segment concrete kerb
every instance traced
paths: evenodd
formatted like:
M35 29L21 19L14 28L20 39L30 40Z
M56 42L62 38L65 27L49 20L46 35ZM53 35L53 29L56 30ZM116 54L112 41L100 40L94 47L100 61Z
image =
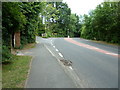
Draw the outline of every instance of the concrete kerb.
M25 80L24 88L27 88L28 79L29 77L32 65L32 62L34 58L34 57L33 55L29 65L29 68L26 81Z
M84 88L85 86L81 83L83 82L78 76L73 69L72 67L72 71L69 66L62 65L64 64L59 60L61 59L57 58L54 54L53 57L55 57L55 58L61 66L62 67L63 67L64 72L72 79L77 88ZM50 50L48 49L46 45L43 46L47 48L46 49L51 53L49 54L52 54ZM64 57L63 58L64 60Z

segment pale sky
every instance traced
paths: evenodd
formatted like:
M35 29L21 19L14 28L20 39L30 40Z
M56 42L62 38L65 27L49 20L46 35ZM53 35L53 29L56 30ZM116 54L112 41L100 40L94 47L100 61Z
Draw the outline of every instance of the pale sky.
M88 14L89 11L93 9L95 9L96 6L102 2L104 1L102 0L63 0L64 3L65 1L68 5L70 9L71 7L71 12L74 13L78 14L76 15L81 15Z

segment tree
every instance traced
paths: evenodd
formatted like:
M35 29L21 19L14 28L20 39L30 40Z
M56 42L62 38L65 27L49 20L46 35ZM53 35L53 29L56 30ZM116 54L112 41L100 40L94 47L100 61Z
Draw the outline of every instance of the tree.
M70 19L71 11L67 4L65 3L57 3L57 9L58 9L60 13L59 14L59 21L58 19L59 26L58 27L62 29L59 30L59 34L59 36L61 32L62 32L63 37L64 36L68 36L68 32ZM60 30L63 30L61 31Z
M16 32L20 32L19 36L22 36L20 37L19 37L21 41L21 46L18 48L20 48L25 44L30 43L34 43L35 41L35 35L37 34L38 28L40 21L39 13L42 11L42 7L45 5L41 2L26 2L28 3L22 2L3 2L2 7L3 8L2 13L3 17L2 18L2 29L3 49L2 47L3 51L2 53L3 57L3 63L5 60L9 60L11 57L11 51L10 51L14 46L14 37Z
M6 57L8 60L11 56L11 55L10 51L12 47L10 46L13 46L14 42L13 41L14 37L13 37L15 32L21 31L21 30L24 26L26 22L26 18L25 17L20 10L19 4L22 4L20 3L16 3L18 2L13 3L9 2L3 2L2 5L3 10L2 11L2 17L3 15L2 20L2 43L3 41L2 46L3 46L2 50L3 48L2 52L3 60L4 62Z
M56 4L53 2L48 2L50 3L46 3L46 7L44 8L44 12L40 14L42 15L44 19L45 29L45 34L46 32L48 37L52 36L52 33L54 33L57 25L55 24L57 24L56 21L58 20L58 16L57 15L59 12L54 5Z
M50 3L46 3L46 6L41 14L41 15L44 19L45 29L45 33L47 33L48 37L53 36L61 36L59 37L63 36L67 36L68 35L68 31L70 20L70 16L71 12L70 7L69 9L66 3L58 2L48 2Z
M80 35L80 26L81 28L80 24L81 25L79 21L79 16L75 14L71 14L70 17L69 27L69 31L70 37L79 37Z
M89 39L94 39L98 40L105 41L113 43L119 43L119 39L118 35L120 34L119 25L120 27L119 16L120 18L119 4L120 6L119 2L106 2L99 4L96 8L96 9L92 11L89 15L84 15L84 18L82 28L81 37L83 37Z
M23 2L21 6L21 12L26 16L27 22L25 26L25 27L21 33L21 44L24 44L22 45L29 43L34 43L35 41L35 35L36 35L39 28L38 28L40 21L39 13L41 12L44 5L42 2L37 3L39 2Z

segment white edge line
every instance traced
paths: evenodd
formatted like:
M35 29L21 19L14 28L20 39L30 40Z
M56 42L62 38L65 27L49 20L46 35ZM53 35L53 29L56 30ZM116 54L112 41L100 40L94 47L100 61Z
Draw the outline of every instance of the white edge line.
M74 69L70 66L68 67L72 70Z
M58 49L55 50L58 51Z
M47 49L52 55L53 56L55 56L50 49L46 46L45 46Z
M44 45L49 52L57 59L60 64L65 67L63 64L61 64L61 61L56 57L55 56L46 45ZM64 56L60 53L58 54L62 57ZM74 69L70 66L69 68L72 70ZM77 79L80 80L78 76L77 75ZM83 85L79 85L82 87L83 87Z
M98 48L94 47L96 48L93 49L100 49Z
M57 53L62 57L64 56L60 53Z
M111 53L107 53L105 54L113 55L117 55L119 54Z

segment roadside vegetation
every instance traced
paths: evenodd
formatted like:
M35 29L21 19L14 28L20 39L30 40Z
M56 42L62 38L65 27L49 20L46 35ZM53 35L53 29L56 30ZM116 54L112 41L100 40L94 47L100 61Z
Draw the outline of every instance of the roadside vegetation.
M15 48L20 49L24 48L24 45L32 43L35 43L35 37L36 35L40 36L44 38L53 37L69 37L67 36L74 37L79 37L87 39L95 40L100 41L104 41L109 43L113 43L120 44L119 39L120 41L120 28L119 30L120 22L120 7L119 9L120 2L104 2L98 5L95 10L93 10L87 15L79 16L75 14L71 13L71 10L66 3L60 2L3 2L2 5L3 10L2 11L2 16L3 14L2 21L2 25L3 23L2 29L3 45L2 43L3 52L2 54L3 58L2 62L3 62L7 59L8 61L12 57L11 52L11 48ZM19 35L19 36L18 40L15 41L14 35ZM16 45L16 41L20 41L20 45Z
M10 61L11 59L9 58L12 58L11 49L15 48L18 49L23 49L26 44L35 43L35 36L37 35L41 36L45 38L52 37L67 37L68 35L71 37L75 37L80 36L80 29L79 16L71 13L71 10L66 3L58 2L3 2L2 5L3 10L2 11L2 33L3 40L2 41L2 47L3 51L2 56L3 57L2 62ZM14 37L17 36L16 38Z
M96 7L96 9L90 12L89 15L84 15L83 18L82 26L81 31L81 37L88 39L90 39L100 41L104 41L109 43L113 43L120 44L119 39L120 41L120 28L119 30L120 22L120 2L105 2L101 4Z
M30 56L13 56L13 57L12 61L8 63L4 63L2 66L2 77L3 75L2 82L2 88L24 88L25 83L28 73L29 67L32 57Z
M36 44L36 43L29 43L29 44L24 45L24 47L21 49L20 50L32 49L31 48L34 48ZM15 50L17 50L15 49ZM19 50L19 49L18 50Z
M26 79L27 71L29 68L29 63L31 59L31 57L27 56L15 56L11 54L12 49L23 49L27 48L27 49L31 48L35 46L36 35L40 36L44 38L53 37L79 37L92 40L101 41L102 41L115 44L120 44L119 40L120 40L120 10L120 2L105 2L98 5L95 10L93 10L87 15L80 16L76 14L71 13L71 10L66 3L60 2L3 2L1 6L2 6L2 55L3 71L3 87L23 87L24 81Z
M2 55L3 59L2 57L2 62L10 61L12 57L11 50L12 49L17 48L15 49L20 49L24 48L24 47L26 44L35 43L35 36L38 28L39 18L39 14L41 10L42 12L41 7L42 9L42 3L22 2L3 2L2 5L2 9L3 7L2 12L2 48L3 50ZM18 36L16 39L16 41L19 41L19 46L16 46L15 42L15 38L14 37L16 34L17 32Z

